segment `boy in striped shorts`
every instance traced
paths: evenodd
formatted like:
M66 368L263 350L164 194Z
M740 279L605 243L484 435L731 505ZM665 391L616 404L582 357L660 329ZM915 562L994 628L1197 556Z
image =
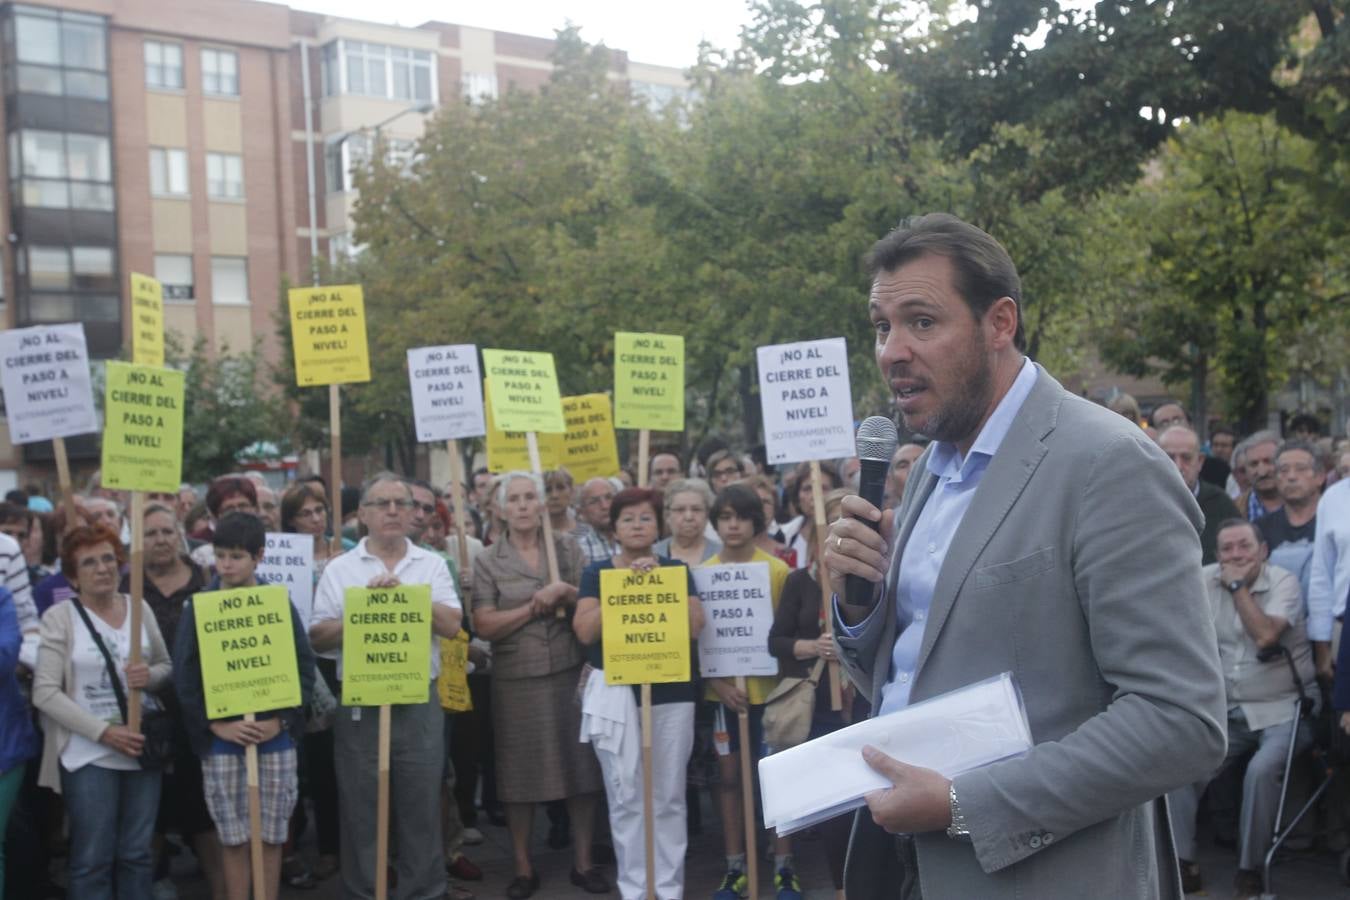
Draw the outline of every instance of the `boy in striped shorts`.
M257 745L264 869L270 899L278 895L282 853L298 792L296 746L304 727L304 710L313 692L314 658L301 619L292 603L291 619L303 700L299 707L258 713L254 723L238 718L208 720L193 607L189 603L182 612L175 644L174 679L183 712L185 728L201 761L207 806L223 847L224 869L228 898L248 898L251 881L249 846L250 836L245 746ZM247 512L228 513L218 524L213 538L217 575L207 587L208 591L236 589L259 584L254 574L265 550L265 527L259 518Z

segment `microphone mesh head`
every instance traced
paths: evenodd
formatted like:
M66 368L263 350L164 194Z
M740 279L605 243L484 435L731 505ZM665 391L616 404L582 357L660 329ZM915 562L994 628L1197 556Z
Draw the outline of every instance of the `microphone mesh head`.
M898 445L898 429L891 419L881 416L873 416L863 420L856 433L856 444L857 454L860 459L870 459L890 461Z

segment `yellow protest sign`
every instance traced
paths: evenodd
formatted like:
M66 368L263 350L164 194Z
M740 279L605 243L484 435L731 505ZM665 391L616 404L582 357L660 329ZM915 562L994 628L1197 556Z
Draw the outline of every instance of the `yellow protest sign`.
M262 585L238 589L197 593L192 600L208 719L298 707L302 702L289 595L286 587Z
M565 429L560 394L552 353L483 349L482 353L486 369L485 377L491 388L486 394L496 425L507 432L529 432L562 433Z
M603 664L607 685L680 682L690 680L691 652L688 613L688 569L682 566L656 567L643 574L630 569L605 569L600 572L603 646Z
M684 337L675 335L617 332L615 336L615 422L619 428L684 431L684 409L685 367Z
M290 289L288 293L297 384L303 387L371 381L362 287L358 285L337 286Z
M567 430L562 436L561 451L551 468L560 464L565 466L578 484L593 477L609 477L619 473L618 451L609 399L606 394L596 393L562 399L562 405Z
M506 432L497 426L491 401L491 385L484 381L487 468L495 475L511 471L529 471L530 465L526 438L524 432ZM544 434L538 436L541 464L545 470L557 467L552 454L555 435Z
M182 482L184 373L176 370L109 361L106 368L105 427L103 435L101 480L105 487L122 490L177 493Z
M151 277L132 272L130 277L132 316L132 360L136 365L155 366L164 366L164 320L162 287L159 281Z
M430 677L431 602L429 585L402 585L394 588L346 588L344 598L342 663L342 703L354 706L423 703L427 702Z
M442 638L438 641L441 665L440 673L437 680L437 690L440 703L443 709L454 712L463 712L473 710L473 705L467 682L467 674L469 639L468 633L462 629L453 639Z

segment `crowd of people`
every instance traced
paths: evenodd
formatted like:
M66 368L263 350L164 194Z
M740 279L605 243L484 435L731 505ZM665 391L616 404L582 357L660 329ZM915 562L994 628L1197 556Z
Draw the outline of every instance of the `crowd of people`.
M391 734L391 897L468 897L484 873L469 857L488 825L508 828L515 874L501 889L514 900L539 892L542 878L531 856L536 811L544 807L552 849L571 848L570 883L585 893L645 897L646 869L637 691L604 683L601 571L760 562L769 569L774 618L767 649L779 661L778 677L712 678L654 686L652 717L656 895L682 898L688 837L703 826L699 787L710 780L722 828L727 871L712 900L735 900L748 894L748 854L765 854L778 900L801 898L794 840L762 833L758 846L746 846L741 776L737 716L748 715L752 758L774 751L761 728L765 706L781 679L813 680L817 694L808 737L818 737L869 715L866 698L844 684L842 709L834 710L823 668L837 653L821 603L822 541L809 466L774 473L757 454L718 445L687 459L669 450L652 456L647 486L626 471L577 483L564 468L545 473L473 471L462 510L448 488L383 472L358 489L342 487L340 517L331 485L312 475L276 489L255 473L223 474L198 491L148 495L143 511L142 633L131 634L128 498L93 481L71 504L54 505L37 490L11 493L0 507L0 819L3 898L171 898L170 856L191 851L217 900L249 896L249 830L242 748L259 749L266 878L301 889L340 876L345 897L374 896L378 717L374 708L342 706L342 608L345 588L427 584L432 591L433 643L426 702L393 707ZM1204 440L1179 403L1162 403L1145 415L1123 394L1108 405L1146 430L1172 461L1203 513L1203 573L1226 678L1229 764L1248 761L1245 774L1225 791L1223 773L1168 795L1185 887L1200 889L1194 825L1202 801L1239 846L1239 895L1260 893L1260 864L1269 846L1286 752L1311 743L1309 722L1297 716L1294 671L1308 690L1321 683L1350 734L1350 648L1338 638L1350 584L1350 441L1324 436L1311 416L1291 420L1287 436L1210 425ZM304 698L298 708L261 713L255 721L207 719L192 604L199 592L254 585L267 531L307 535L313 540L313 609L292 614ZM826 523L857 488L857 459L820 466ZM926 457L924 441L901 442L892 460L885 501L895 506ZM841 817L816 828L836 891L841 897L849 818ZM686 573L690 633L697 636L706 614ZM141 730L127 726L131 693L142 696ZM461 551L456 518L469 533Z

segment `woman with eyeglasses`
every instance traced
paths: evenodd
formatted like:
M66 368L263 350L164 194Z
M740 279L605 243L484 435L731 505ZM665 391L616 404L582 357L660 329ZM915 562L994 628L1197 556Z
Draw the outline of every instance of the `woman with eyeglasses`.
M580 546L566 534L553 536L560 580L551 581L543 539L544 487L540 475L517 471L500 478L494 500L502 516L506 535L487 548L473 565L474 622L479 636L491 642L493 663L491 690L497 790L505 806L512 839L516 876L505 892L513 900L529 897L540 887L539 875L528 854L535 805L565 799L573 832L574 865L569 880L589 893L607 893L611 886L591 861L595 806L603 786L595 754L579 743L580 713L574 699L585 655L570 626L584 560Z
M690 566L698 566L721 550L721 541L707 534L708 512L713 501L713 493L704 479L691 478L672 481L665 491L664 508L665 522L670 531L670 536L657 542L653 548L656 555L676 559Z
M64 795L70 832L68 895L83 900L139 900L151 896L153 871L151 844L159 802L162 772L140 767L145 737L125 724L120 694L143 690L143 710L159 708L155 693L168 686L172 664L151 606L141 600L141 634L131 635L131 598L117 590L124 553L118 534L103 526L79 526L62 541L62 569L78 591L69 601L54 605L42 619L41 639L33 688L33 702L42 714L44 742L39 784ZM132 640L140 643L142 662L129 663ZM112 660L111 673L104 650Z

